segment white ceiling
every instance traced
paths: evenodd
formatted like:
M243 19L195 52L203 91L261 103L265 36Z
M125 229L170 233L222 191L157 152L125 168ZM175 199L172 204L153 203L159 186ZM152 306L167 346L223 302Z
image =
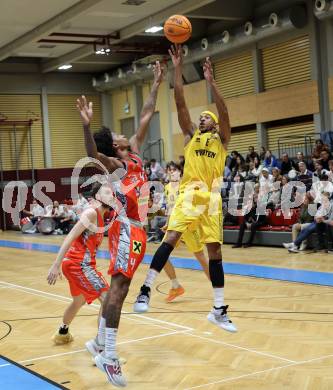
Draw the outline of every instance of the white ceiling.
M98 34L105 35L128 26L141 19L157 12L180 1L181 0L147 0L147 2L139 6L131 6L121 4L126 0L103 0L70 20L65 22L52 32L60 32L94 34ZM8 43L24 34L78 2L78 0L1 0L0 27L0 47ZM59 44L53 49L45 49L39 48L40 43L36 42L30 42L16 50L12 55L27 57L57 57L65 54L77 49L81 45Z
M53 58L58 57L74 50L80 47L80 45L68 44L58 44L53 48L40 48L41 45L53 45L50 43L43 43L33 42L23 46L16 51L14 51L13 55L19 57L32 57Z
M79 1L76 0L0 0L0 47L8 43L24 34L68 8Z
M121 5L126 0L104 0L98 4L72 20L72 27L77 30L74 32L83 32L88 29L90 33L109 33L128 26L137 21L164 9L172 5L180 2L180 0L148 0L143 4L139 6L135 6Z
M113 32L120 32L122 38L121 44L130 44L137 43L152 53L152 42L156 43L160 42L167 44L166 39L155 36L156 40L152 41L140 36L145 29L152 26L154 15L161 14L155 19L160 22L173 13L181 13L185 10L199 11L199 19L195 18L192 22L194 27L193 38L197 39L203 35L210 20L200 19L200 9L205 6L205 10L212 5L211 16L224 20L230 11L231 17L236 14L238 21L243 19L238 17L238 10L245 8L255 0L148 0L139 6L122 4L126 0L0 0L0 64L3 72L7 65L10 72L10 64L24 62L26 57L32 58L43 72L54 71L60 64L69 63L73 64L72 72L100 72L132 62L147 55L134 52L130 55L116 52L106 58L94 54L92 45L39 42L40 39L68 39L66 38L49 36L52 32L67 33L107 35ZM75 41L79 38L67 38ZM46 45L55 47L40 47ZM71 8L76 10L71 12Z

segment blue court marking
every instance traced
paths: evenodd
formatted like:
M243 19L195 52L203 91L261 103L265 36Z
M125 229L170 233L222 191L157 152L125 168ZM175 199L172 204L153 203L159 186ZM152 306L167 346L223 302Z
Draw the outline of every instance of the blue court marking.
M284 268L265 266L249 264L233 263L224 262L224 271L229 274L254 277L268 279L302 283L309 284L314 284L326 286L333 286L333 273L321 272L305 270L300 270ZM5 247L9 248L22 249L34 251L41 251L53 253L57 253L59 249L58 245L18 242L14 241L0 240L0 247ZM201 266L196 260L189 258L183 258L171 257L172 264L177 268L180 268L196 270L201 270ZM108 259L110 253L106 250L100 250L97 254L97 258ZM148 254L146 254L143 261L144 264L150 264L153 256Z
M231 263L223 262L224 268L224 272L228 274L261 278L268 279L309 284L316 284L326 286L333 286L333 273L320 272L314 271L272 267L249 264ZM173 258L170 260L176 268L182 268L200 270L202 269L199 263L195 259ZM151 263L152 255L147 263ZM146 263L146 258L144 262Z
M0 385L1 390L46 390L65 389L65 387L61 386L22 366L16 363L6 359L0 358Z

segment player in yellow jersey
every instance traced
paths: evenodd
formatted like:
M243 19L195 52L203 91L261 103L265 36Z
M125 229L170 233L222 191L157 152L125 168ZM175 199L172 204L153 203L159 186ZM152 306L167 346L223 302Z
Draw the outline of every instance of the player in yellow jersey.
M194 228L190 228L181 237L180 241L184 242L189 252L193 253L195 257L201 265L208 279L210 278L209 274L208 261L203 251L204 247L198 229ZM179 192L179 184L181 177L181 168L174 163L171 163L167 171L168 175L169 183L165 186L164 190L167 201L167 214L169 217L175 205ZM175 269L171 262L168 260L164 267L164 270L168 276L172 283L172 285L168 295L166 298L166 302L171 302L186 291L184 289L178 282ZM169 220L162 229L163 231L167 230Z
M180 185L180 192L169 221L167 234L165 239L156 252L153 258L144 283L134 305L134 312L144 312L149 309L150 291L154 281L164 266L182 234L195 226L200 232L203 241L206 245L209 258L209 272L214 294L214 301L212 310L208 315L208 320L221 328L231 332L237 332L236 327L229 318L227 312L228 306L224 304L224 276L221 247L222 241L222 201L220 193L228 145L231 133L228 110L214 79L212 66L208 57L203 66L204 76L209 86L217 108L218 118L213 112L205 111L201 113L198 127L192 122L188 108L185 101L182 76L182 47L177 45L169 50L170 55L175 69L174 76L174 91L179 123L185 138L185 162L183 178Z

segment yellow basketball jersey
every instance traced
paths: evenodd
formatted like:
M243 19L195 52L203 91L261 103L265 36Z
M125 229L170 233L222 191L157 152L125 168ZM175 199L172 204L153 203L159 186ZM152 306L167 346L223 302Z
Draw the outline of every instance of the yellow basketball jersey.
M208 188L208 191L211 191L215 179L222 178L223 176L227 153L221 141L219 134L210 132L202 133L197 128L190 142L186 145L184 150L185 156L185 163L183 177L180 186L180 191L184 191L186 187L195 182L201 182L206 184Z

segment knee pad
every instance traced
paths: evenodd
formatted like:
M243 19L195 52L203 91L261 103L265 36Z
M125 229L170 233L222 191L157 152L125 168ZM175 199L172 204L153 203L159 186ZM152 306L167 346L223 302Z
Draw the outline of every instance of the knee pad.
M161 271L164 267L170 255L173 250L173 246L167 243L163 242L158 249L155 254L151 263L150 267L158 272L162 272Z
M219 288L224 287L224 272L223 268L222 259L217 259L219 260L209 260L209 270L211 282L213 287L215 287Z

